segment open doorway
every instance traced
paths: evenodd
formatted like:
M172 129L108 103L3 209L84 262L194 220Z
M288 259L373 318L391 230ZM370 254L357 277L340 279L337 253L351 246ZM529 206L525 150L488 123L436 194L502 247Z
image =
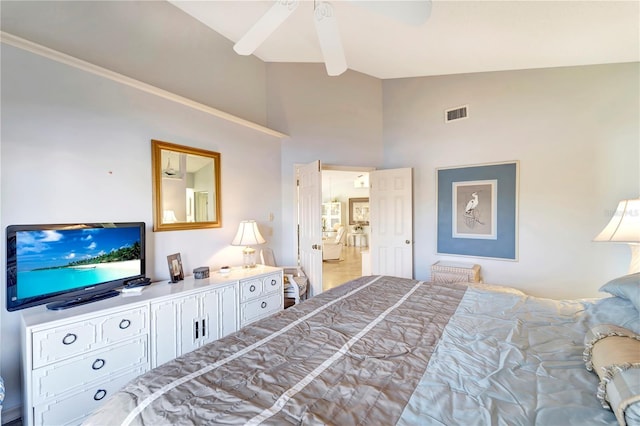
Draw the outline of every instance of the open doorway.
M329 166L322 169L322 221L323 241L322 286L324 291L339 285L345 282L362 276L362 263L363 255L367 258L370 238L369 207L369 171L357 170L345 170Z

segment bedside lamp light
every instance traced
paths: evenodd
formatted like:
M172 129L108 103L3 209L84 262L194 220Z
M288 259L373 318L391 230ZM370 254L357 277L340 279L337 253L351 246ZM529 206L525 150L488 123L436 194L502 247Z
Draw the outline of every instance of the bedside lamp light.
M619 202L617 209L610 221L605 227L593 240L599 242L604 241L622 243L628 243L630 247L632 256L629 271L630 274L640 272L640 198L634 199L623 200Z
M252 248L251 245L263 244L267 242L262 236L259 231L257 224L254 220L245 220L240 222L239 228L237 233L231 244L235 246L246 246L243 250L243 268L251 268L256 266L255 259L255 249Z

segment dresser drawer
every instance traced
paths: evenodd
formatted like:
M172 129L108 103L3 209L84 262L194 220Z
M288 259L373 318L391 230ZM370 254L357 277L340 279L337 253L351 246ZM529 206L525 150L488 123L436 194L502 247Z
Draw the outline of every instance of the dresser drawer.
M273 274L262 279L263 285L263 294L267 294L277 292L283 293L282 280L282 275L278 274Z
M244 280L240 281L240 301L242 302L260 297L263 292L263 284L262 279L256 278L252 279Z
M100 407L107 398L119 390L131 380L147 371L147 367L139 366L125 374L107 379L102 383L98 385L88 386L81 389L78 393L72 394L63 399L56 399L51 402L35 405L33 409L33 415L34 423L38 425L75 425L79 424L94 411Z
M65 358L83 353L90 350L96 343L96 335L95 324L91 321L87 321L80 323L76 323L65 326L59 328L46 330L33 333L33 367L37 368Z
M128 342L117 344L105 349L84 354L78 357L34 370L32 374L33 392L33 404L39 404L49 399L76 389L93 382L98 382L129 369L134 365L141 364L148 365L147 356L147 335Z
M100 335L100 342L105 343L114 342L138 335L148 333L148 310L145 306L135 310L122 312L108 317L104 317L99 327Z
M135 309L97 317L89 320L76 322L49 329L39 331L32 333L33 357L33 369L38 368L54 362L106 346L111 343L124 340L140 334L147 333L148 315L148 308L144 306Z
M283 309L284 297L282 291L260 299L247 302L241 305L241 326L247 325L251 322L279 311Z

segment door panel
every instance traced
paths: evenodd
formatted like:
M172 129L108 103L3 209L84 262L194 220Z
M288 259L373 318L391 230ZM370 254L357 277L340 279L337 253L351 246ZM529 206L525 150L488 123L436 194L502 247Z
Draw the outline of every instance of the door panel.
M322 209L321 199L322 193L321 165L319 160L298 168L298 212L299 234L299 246L300 264L308 277L310 290L309 296L320 294L322 290L322 227L321 223Z
M412 194L412 168L406 168L402 169L377 170L370 173L370 211L371 235L370 248L372 273L379 275L390 275L413 279L413 217Z

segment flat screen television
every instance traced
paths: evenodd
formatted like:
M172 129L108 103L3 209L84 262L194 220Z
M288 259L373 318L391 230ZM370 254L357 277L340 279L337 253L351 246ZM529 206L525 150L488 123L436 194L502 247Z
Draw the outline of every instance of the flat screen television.
M128 223L96 223L9 225L6 230L7 246L6 308L9 312L46 303L49 309L63 309L119 295L115 289L130 281L145 276L145 222L132 222Z

